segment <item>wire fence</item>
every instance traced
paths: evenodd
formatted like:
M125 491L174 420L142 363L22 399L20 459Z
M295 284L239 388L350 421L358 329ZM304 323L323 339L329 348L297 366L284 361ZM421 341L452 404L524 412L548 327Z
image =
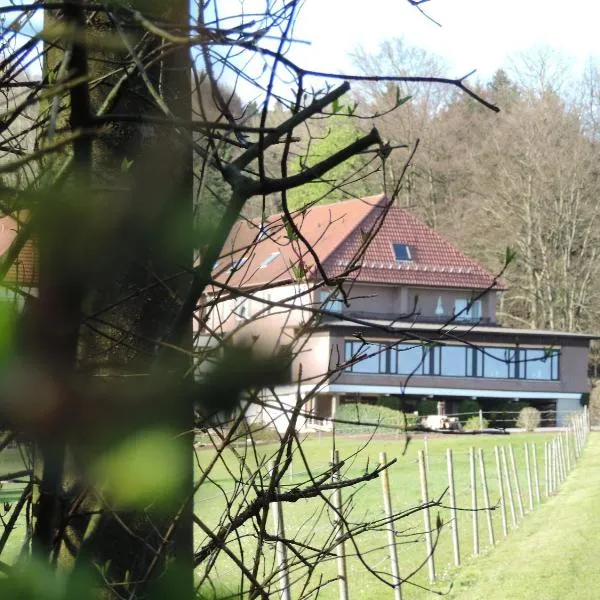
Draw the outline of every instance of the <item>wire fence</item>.
M448 560L456 567L460 567L466 556L477 556L520 527L526 516L557 493L582 454L590 429L589 412L585 409L580 413L570 414L567 427L541 442L527 442L523 444L501 443L492 448L470 447L467 460L456 456L452 448L447 448L443 456L430 457L427 438L418 453L413 476L417 485L422 518L421 530L413 539L423 544L422 561L430 585L439 580L439 564L446 570ZM380 473L382 510L385 518L377 534L382 538L379 546L388 550L377 562L378 569L384 561L391 595L396 600L401 600L414 570L413 564L403 564L406 554L403 550L405 532L397 529L393 504L395 498L387 472ZM349 558L354 561L355 555L348 555L348 539L344 517L345 496L353 493L348 489L336 489L331 499L329 522L321 526L333 531L339 600L348 600L353 594L360 598L364 590L352 577L352 568L347 565ZM289 600L293 597L287 557L281 548L277 550L279 586L271 591L273 597ZM281 540L291 531L286 526L282 506L274 507L274 534ZM440 541L443 536L451 539L451 555ZM387 464L387 456L385 451L378 456L380 464ZM444 500L440 503L440 491L445 488ZM291 474L292 479L301 476L301 471ZM333 464L340 460L334 451Z

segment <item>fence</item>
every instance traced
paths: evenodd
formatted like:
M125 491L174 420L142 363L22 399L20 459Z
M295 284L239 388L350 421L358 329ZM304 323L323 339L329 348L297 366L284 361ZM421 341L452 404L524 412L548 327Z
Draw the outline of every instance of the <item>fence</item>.
M445 452L447 496L443 506L433 501L429 482L430 464L427 442L418 452L417 471L423 520L421 540L424 545L422 555L429 582L433 583L437 580L436 563L440 525L439 513L436 519L436 525L432 525L432 506L447 512L447 523L452 542L452 563L459 568L466 548L473 557L479 555L484 546L490 547L519 527L523 519L546 499L555 495L581 456L590 428L588 410L570 416L568 426L542 445L534 442L524 443L521 452L522 460L517 462L515 448L512 443L497 445L493 448L493 458L481 448L470 447L468 458L468 488L471 504L467 507L458 505L457 496L455 456L449 447ZM391 585L395 600L403 600L402 553L398 551L399 535L395 528L390 487L387 471L380 473L382 492L382 503L386 521L385 527ZM331 507L335 539L339 541L335 549L340 600L349 600L353 587L349 585L344 532L342 490L336 489L332 498ZM279 553L279 566L282 585L276 592L282 600L291 599L286 559ZM275 520L277 537L283 537L283 517L280 507L275 507ZM494 474L494 489L500 499L496 504L490 501L490 473ZM458 527L461 520L471 521L470 533L465 535L466 527ZM380 464L387 464L387 457L384 451L379 457ZM491 514L499 511L500 519L493 519ZM332 460L339 460L336 451Z
M480 425L480 429L485 428L483 424L487 423L490 427L503 429L514 428L518 426L517 422L521 411L491 410L477 410L479 411L450 413L445 416L456 417L463 423L470 419L475 418L479 420ZM539 410L540 420L538 427L543 428L561 426L562 422L567 420L572 413L572 410Z

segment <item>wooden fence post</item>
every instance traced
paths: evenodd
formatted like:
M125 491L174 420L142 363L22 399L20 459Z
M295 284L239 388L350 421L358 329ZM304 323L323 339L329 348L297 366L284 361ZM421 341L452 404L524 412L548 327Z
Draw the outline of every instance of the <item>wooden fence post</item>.
M499 490L502 527L504 537L508 536L508 530L506 508L506 503L505 499L504 488L502 477L502 473L500 457L499 450L498 446L494 446L494 450Z
M471 494L472 523L473 533L473 555L476 556L479 554L479 544L478 521L478 509L477 494L476 477L475 456L475 452L472 446L469 451L470 476Z
M425 531L425 537L427 557L428 573L430 583L435 582L435 567L432 536L430 513L428 504L429 500L426 469L423 450L418 450L418 458L420 481L422 504L426 505L423 510L424 525Z
M557 443L559 451L559 456L561 476L561 483L564 482L567 476L566 462L565 457L563 440L563 436L559 433L557 437Z
M565 449L567 460L567 467L569 472L571 471L573 467L571 453L569 435L569 430L568 427L565 433Z
M537 504L539 505L541 502L540 486L539 477L538 463L537 456L537 447L534 441L531 446L532 452L532 458L534 474L535 494Z
M526 470L528 490L529 510L533 511L534 507L533 490L533 486L531 474L531 468L529 454L529 446L526 442L524 445L525 457Z
M335 511L334 518L334 522L336 546L337 566L339 590L339 596L340 600L348 600L348 586L345 553L344 532L341 489L336 487L333 491L332 502ZM336 467L339 465L339 451L334 449L332 460L333 469L332 478L333 483L339 483L340 479L340 474Z
M512 489L508 468L506 457L505 448L503 445L500 450L501 453L502 463L507 493L509 501L509 505L512 519L513 527L518 529L518 525L515 507Z
M392 522L393 514L389 482L388 470L384 469L380 474L382 486L383 503L386 516L388 520L387 528L388 544L391 572L393 584L395 600L402 600L401 580L398 562L396 542L396 534L393 521ZM385 452L381 452L379 458L382 466L387 464L387 457Z
M554 494L557 488L556 471L556 456L555 449L554 440L549 442L549 451L550 473L550 483L551 493Z
M281 540L285 538L285 532L283 515L281 502L277 501L271 504L274 524L277 539L276 546L276 552L279 571L280 595L280 600L291 600L290 594L289 567L287 557L287 549L285 543ZM269 468L271 476L274 474L274 465L271 461ZM276 486L276 492L279 493L279 486Z
M550 478L550 445L548 442L544 442L544 468L545 474L544 472L546 483L546 498L549 498L552 493Z
M484 507L486 514L488 533L489 542L491 546L495 546L495 541L492 516L489 498L489 493L485 466L483 449L478 449L480 468L480 474L482 482L483 494Z
M454 477L453 460L452 451L449 447L446 452L448 481L450 505L451 524L451 528L453 547L454 563L457 567L461 565L460 556L459 534L456 505L456 498Z
M515 486L520 517L523 518L524 516L524 511L519 480L518 475L514 453L513 446L509 443L509 452L510 458L513 477Z

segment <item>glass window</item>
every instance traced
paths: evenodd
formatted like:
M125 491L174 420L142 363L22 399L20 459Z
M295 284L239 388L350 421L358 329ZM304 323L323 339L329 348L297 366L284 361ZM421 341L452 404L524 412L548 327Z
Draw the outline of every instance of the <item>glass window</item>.
M441 346L427 346L423 348L424 353L423 370L425 375L440 375L440 364Z
M320 291L320 302L322 306L323 310L330 312L337 313L342 313L342 300L336 297L327 291Z
M352 367L352 372L365 373L379 373L379 354L381 347L376 344L364 344L360 342L356 342L353 346L353 358L359 360Z
M459 298L454 300L454 315L457 320L468 319L466 308L468 303L467 299Z
M443 376L465 376L466 374L467 348L463 346L443 346L441 349L441 365L440 374Z
M242 257L237 260L232 262L232 263L230 267L230 271L236 271L240 269L247 261L247 257Z
M394 243L393 246L394 256L396 261L412 261L412 254L410 246L406 244L398 243Z
M397 347L397 372L400 374L410 375L415 374L423 374L423 369L424 359L422 346L418 344L399 344Z
M435 315L438 316L442 316L445 314L443 304L442 296L438 296L437 303L435 311Z
M467 348L467 376L479 377L483 377L483 368L484 354L482 350L478 348Z
M457 298L454 302L454 313L456 320L477 320L481 319L482 311L482 307L481 300L469 300L466 298Z
M522 351L523 355L526 352L526 358L523 365L524 367L524 375L526 379L548 380L552 379L552 356L543 349L529 349L526 351Z
M483 357L483 376L491 378L510 378L509 361L513 360L512 366L514 370L514 357L515 351L504 348L497 348L489 347L485 349L485 353Z
M265 268L269 265L278 257L280 253L278 252L274 252L264 259L260 266L260 268Z
M552 363L552 379L555 380L559 380L560 376L559 364L560 356L560 351L555 351L553 354L551 359Z

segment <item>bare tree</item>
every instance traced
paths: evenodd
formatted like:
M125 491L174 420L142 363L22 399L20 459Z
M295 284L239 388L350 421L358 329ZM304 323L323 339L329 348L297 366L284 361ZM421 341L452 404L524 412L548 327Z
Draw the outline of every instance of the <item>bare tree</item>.
M187 3L180 0L131 7L79 1L5 6L0 11L14 20L2 33L10 48L1 61L0 86L20 92L6 99L2 122L3 156L0 173L11 176L2 189L2 209L18 230L1 264L4 276L32 240L39 250L39 278L36 292L11 284L13 292L26 298L24 314L7 328L5 376L2 381L2 421L11 427L0 445L4 448L17 434L25 443L27 484L11 518L10 532L21 510L27 510L27 535L22 553L69 572L72 586L85 566L107 598L143 598L166 589L182 598L193 596L193 566L202 583L213 582L222 555L236 567L242 593L266 599L276 585L277 569L264 548L275 540L287 546L295 583L305 596L315 595L326 582L313 579L316 565L329 558L339 540L285 539L268 532L269 504L320 497L328 507L330 490L352 487L375 478L383 467L370 468L356 478L339 479L344 462L315 471L305 459L307 480L289 490L278 491L293 454L303 450L294 425L307 400L298 396L267 470L264 456L251 445L241 452L234 443L246 435L245 408L259 401L260 390L279 382L292 360L285 352L262 356L208 323L211 314L226 320L240 295L263 302L266 310L294 308L295 296L269 302L261 289L244 292L241 281L216 282L213 272L227 240L251 199L261 204L279 194L289 241L299 249L294 267L301 297L324 285L343 295L348 272L308 282L303 260L308 254L319 269L319 260L288 207L288 192L324 177L340 165L370 150L374 162L388 157L390 149L375 128L291 172L288 158L298 130L333 111L351 87L345 79L361 81L365 75L343 77L302 69L286 56L300 2L267 2L253 15L219 2ZM219 490L226 500L216 522L194 512L195 492L213 478L217 465L229 471L235 488ZM194 479L192 443L196 424L204 428L216 414L230 414L230 421L209 435L214 451ZM375 577L389 583L363 556L356 537L386 522L379 519L353 524L345 508L336 512L362 565ZM236 95L242 80L255 86L261 105L243 106ZM268 118L272 101L279 100L289 109L274 125ZM431 82L432 77L389 73L385 80ZM433 81L452 85L478 98L462 80L437 77ZM43 63L40 78L18 79L32 63ZM284 77L295 84L292 95L282 98L277 80ZM310 309L303 331L308 331L326 307ZM280 145L279 162L267 164L267 153ZM40 11L44 11L44 30L34 27ZM17 133L10 128L17 118L26 118ZM198 337L207 343L193 345L194 320ZM396 174L391 195L403 179ZM208 196L216 208L209 212L205 204ZM4 564L10 578L19 571ZM194 527L200 544L193 550Z

